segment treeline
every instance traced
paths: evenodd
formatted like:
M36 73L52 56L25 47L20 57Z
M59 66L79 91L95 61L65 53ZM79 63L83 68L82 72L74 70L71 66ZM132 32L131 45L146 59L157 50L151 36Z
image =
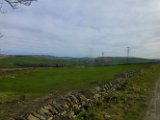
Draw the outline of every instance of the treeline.
M55 68L61 67L65 67L67 65L61 64L42 64L44 63L40 64L42 63L38 64L31 64L27 63L27 64L16 63L15 65L19 67L57 67Z

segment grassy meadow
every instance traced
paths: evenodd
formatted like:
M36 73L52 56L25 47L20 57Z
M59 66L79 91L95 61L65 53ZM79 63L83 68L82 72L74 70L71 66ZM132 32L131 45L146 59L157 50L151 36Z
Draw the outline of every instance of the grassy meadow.
M78 68L43 68L35 69L25 72L11 74L3 76L3 74L0 78L0 94L4 96L0 98L0 102L5 101L6 101L8 97L13 96L10 99L14 98L13 95L17 96L18 94L21 95L27 95L31 96L42 95L46 94L50 92L59 91L62 93L67 91L76 90L86 89L99 83L112 79L117 75L121 73L135 69L142 67L142 65L134 64L136 65L121 65L117 66L99 67Z

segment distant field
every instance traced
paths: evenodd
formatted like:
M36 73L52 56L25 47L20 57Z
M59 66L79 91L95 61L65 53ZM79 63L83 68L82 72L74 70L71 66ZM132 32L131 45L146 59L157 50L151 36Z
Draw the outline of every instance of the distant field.
M7 57L2 58L4 59L0 59L0 68L7 68L22 67L19 65L25 65L32 64L36 65L41 64L64 64L68 65L70 63L68 62L67 62L61 59L56 59L47 57L33 56L9 56Z
M26 67L46 67L51 66L51 67L57 64L59 65L68 66L72 66L70 67L77 66L86 66L90 65L90 59L88 58L70 58L49 56L27 55L19 55L17 56L0 56L0 68L9 68Z
M117 66L102 67L86 68L59 68L57 69L53 68L49 68L34 70L29 71L20 73L16 73L3 76L0 77L0 94L2 94L5 96L2 98L0 98L1 101L5 101L5 97L7 101L7 98L10 96L21 94L19 95L23 95L22 94L31 96L44 94L55 91L55 90L62 91L76 90L85 89L98 83L109 80L114 78L114 76L124 72L129 71L143 66L141 65L121 65ZM10 94L7 96L8 92Z
M50 66L51 67L59 65L62 66L72 66L70 67L77 66L102 66L122 64L126 64L126 60L128 60L124 57L107 57L89 58L80 58L62 57L45 56L41 56L31 55L22 56L18 55L20 56L0 56L0 68L8 68L25 67L46 67ZM154 60L144 59L140 58L129 58L128 63L140 63L157 62Z

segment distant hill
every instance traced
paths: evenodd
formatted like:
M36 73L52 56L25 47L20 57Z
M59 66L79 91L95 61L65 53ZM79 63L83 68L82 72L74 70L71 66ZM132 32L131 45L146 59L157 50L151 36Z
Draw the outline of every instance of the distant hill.
M0 68L17 67L56 67L73 66L103 66L110 65L123 64L130 63L128 64L137 63L147 63L160 61L160 60L149 59L139 58L135 58L133 57L128 59L124 57L106 57L88 58L87 57L81 58L63 57L48 56L32 55L20 55L12 56L14 55L7 56L1 55L0 58Z
M50 56L46 56L32 55L15 55L17 56L9 55L11 56L1 57L0 62L0 68L21 67L54 67L71 66L80 66L88 64L86 61L86 59L80 59L74 58L76 59L71 58L67 58Z
M100 58L96 58L94 63L97 65L108 65L123 64L127 64L140 63L144 63L157 62L157 60L152 59L138 58L132 57L128 58L124 57L98 57Z

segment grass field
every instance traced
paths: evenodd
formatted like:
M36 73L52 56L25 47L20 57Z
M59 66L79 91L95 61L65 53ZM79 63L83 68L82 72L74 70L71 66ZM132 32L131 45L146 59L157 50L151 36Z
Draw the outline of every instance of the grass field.
M4 73L0 73L0 104L1 102L0 109L0 118L3 118L11 113L15 112L16 108L16 111L20 111L24 109L26 110L26 106L29 106L31 101L34 99L40 98L45 96L50 93L54 93L55 96L63 95L64 94L71 91L83 90L88 89L105 81L106 82L109 80L113 79L116 75L129 71L143 67L145 65L136 64L134 65L122 65L103 67L97 67L69 68L38 68L19 71L17 71L13 69L13 72ZM25 96L25 100L21 101L22 96ZM30 104L34 107L33 103ZM17 101L19 102L14 102Z
M3 98L0 98L1 101L5 101L5 98L12 96L12 97L13 98L14 93L16 97L18 93L19 94L22 95L22 94L32 96L37 95L41 95L46 94L50 92L57 91L65 91L76 90L85 89L98 83L109 80L114 78L115 75L128 71L142 67L142 65L121 65L117 66L102 67L86 68L57 68L59 69L52 68L48 68L38 69L20 73L2 76L0 78L0 94L4 96Z
M107 81L115 78L119 74L136 69L143 68L151 65L137 64L133 64L131 65L121 65L102 67L80 67L52 68L39 68L23 70L22 71L18 69L18 71L14 69L8 69L13 72L4 73L0 73L0 104L1 102L0 109L0 118L5 116L11 113L16 109L21 111L24 106L28 106L33 99L40 98L47 95L47 94L52 93L57 96L62 95L68 92L73 91L85 90ZM143 89L144 93L143 95L147 95L154 85L157 76L160 71L160 65L153 65L155 66L145 70L142 75L142 81L138 76L131 80L130 80L128 89L134 86L135 88L139 89ZM113 115L116 119L120 117L121 119L124 115L123 110L123 104L116 103L113 107L114 109L109 109L109 111L103 108L96 108L90 112L93 116L97 116L101 117L102 113L98 113L97 111L105 111L108 113L113 113L118 111L117 115ZM144 109L140 109L142 104L138 102L133 110L138 110L140 113ZM126 92L122 93L118 93L118 95L127 96ZM25 96L25 101L20 101L21 96ZM128 96L139 96L134 93ZM128 116L134 117L130 115L134 111L130 111ZM19 102L14 103L15 100L19 101ZM131 119L123 119L126 120L133 120ZM102 119L96 119L97 120L104 120ZM95 114L95 110L96 112L98 114ZM118 112L123 111L120 113Z

